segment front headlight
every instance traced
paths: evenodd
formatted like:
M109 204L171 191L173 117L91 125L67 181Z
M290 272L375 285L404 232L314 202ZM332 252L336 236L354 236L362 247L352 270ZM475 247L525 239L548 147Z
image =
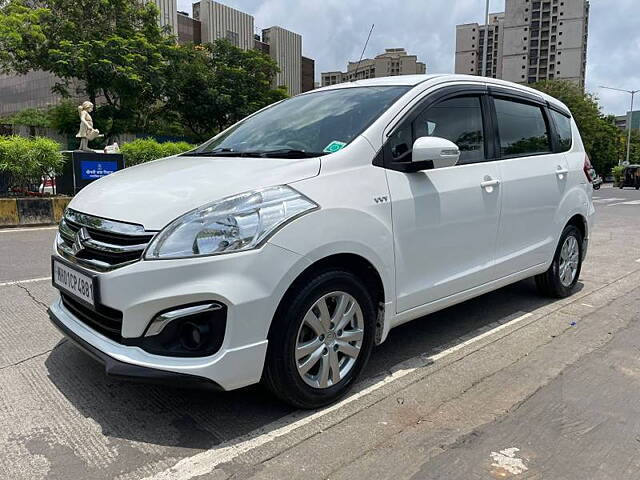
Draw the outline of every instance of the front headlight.
M219 254L248 250L258 247L277 229L288 222L309 211L318 208L316 204L295 190L287 186L275 186L228 197L193 210L173 221L156 236L147 249L145 259L157 259L178 258Z

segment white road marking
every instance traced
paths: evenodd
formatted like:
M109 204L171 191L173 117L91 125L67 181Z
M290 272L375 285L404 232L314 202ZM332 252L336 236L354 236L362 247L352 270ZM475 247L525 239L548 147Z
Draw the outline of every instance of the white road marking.
M638 263L640 263L640 258L635 261Z
M591 308L594 308L594 306L586 303L581 303L581 305Z
M640 205L640 200L633 200L631 201L619 202L615 203L611 203L606 206L626 205Z
M597 199L594 198L593 203L605 203L618 201L625 200L627 199L625 197L619 198L618 197L604 198L597 197Z
M498 468L497 474L507 474L518 475L528 470L528 469L523 460L514 455L521 449L514 447L506 449L504 449L497 452L491 452L490 455L494 463L490 466Z
M42 227L20 228L12 228L0 229L0 233L9 233L28 232L33 231L50 230L54 230L58 228L58 226L51 226L49 227Z
M210 474L219 465L231 461L238 456L268 443L316 420L377 390L384 386L416 371L421 367L404 368L400 367L390 375L358 392L329 407L306 416L297 420L293 420L300 416L300 412L294 413L246 435L243 440L237 439L225 442L214 449L207 450L181 460L172 467L155 475L146 478L145 480L185 480L204 475ZM426 358L429 363L437 361L495 333L514 325L532 316L532 313L526 313L510 321L500 325L473 338Z
M11 281L0 283L0 287L8 286L27 283L31 283L51 280L51 277L39 277L41 278L36 278L23 280Z

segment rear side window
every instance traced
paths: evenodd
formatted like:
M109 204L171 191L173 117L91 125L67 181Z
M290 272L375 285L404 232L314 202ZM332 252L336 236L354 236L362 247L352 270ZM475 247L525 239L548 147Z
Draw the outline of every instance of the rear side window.
M570 118L558 112L551 110L551 114L553 118L556 128L558 139L558 143L560 147L560 151L564 152L570 150L572 143L572 136L571 123Z
M460 153L458 164L463 164L479 162L484 160L484 145L482 111L479 97L475 96L452 98L426 109L414 122L414 138L426 136L440 137L451 141L459 147Z
M538 106L497 98L494 101L497 119L500 142L500 148L502 156L525 156L551 152L548 129L542 109Z

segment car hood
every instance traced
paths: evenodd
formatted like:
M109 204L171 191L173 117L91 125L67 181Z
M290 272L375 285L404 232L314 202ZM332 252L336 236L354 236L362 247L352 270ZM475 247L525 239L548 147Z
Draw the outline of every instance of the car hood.
M297 159L174 156L125 169L97 180L80 191L69 204L69 208L91 215L143 225L148 230L159 230L179 216L191 210L224 197L259 188L290 183L318 175L320 168L320 158Z

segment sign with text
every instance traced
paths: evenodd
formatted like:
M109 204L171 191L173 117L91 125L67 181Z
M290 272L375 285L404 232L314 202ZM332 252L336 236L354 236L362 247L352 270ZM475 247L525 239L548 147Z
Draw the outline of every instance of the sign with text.
M83 160L80 162L81 178L84 180L92 180L101 178L118 170L118 165L116 161L105 161Z

